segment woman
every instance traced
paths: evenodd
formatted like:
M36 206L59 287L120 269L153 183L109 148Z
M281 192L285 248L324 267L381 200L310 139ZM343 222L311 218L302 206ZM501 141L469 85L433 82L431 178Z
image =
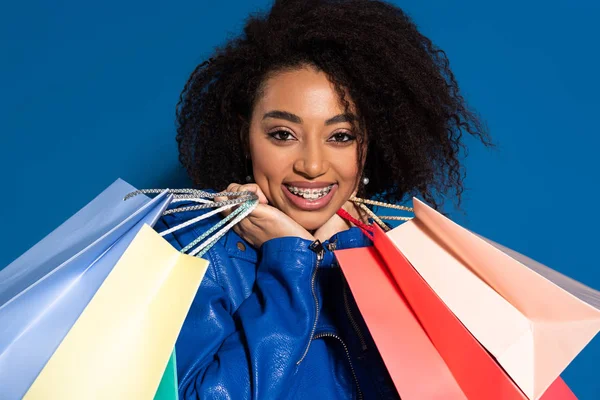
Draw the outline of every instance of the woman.
M349 398L390 399L399 398L332 254L332 250L370 245L369 239L335 213L342 207L357 219L366 219L348 200L354 194L395 203L416 194L437 207L437 199L448 194L460 199L463 175L459 158L464 132L488 142L484 128L464 102L444 53L418 32L413 22L397 7L380 1L276 1L268 14L249 17L242 35L216 50L211 60L198 66L183 89L177 113L180 159L197 187L234 191L251 190L258 194L260 205L207 253L210 266L195 299L176 346L181 398L185 399L308 398L345 399ZM168 238L175 247L184 247L216 222L209 218ZM158 227L165 229L197 215L192 212L164 217Z

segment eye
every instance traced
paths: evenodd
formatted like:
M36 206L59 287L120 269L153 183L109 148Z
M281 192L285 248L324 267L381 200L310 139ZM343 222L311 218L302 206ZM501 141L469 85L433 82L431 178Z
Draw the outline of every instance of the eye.
M328 141L332 142L341 143L345 143L350 142L356 140L356 136L353 135L349 132L339 132L335 133L330 137Z
M270 134L268 135L275 140L280 141L286 141L295 140L295 139L294 135L290 132L286 130L279 130L268 133Z

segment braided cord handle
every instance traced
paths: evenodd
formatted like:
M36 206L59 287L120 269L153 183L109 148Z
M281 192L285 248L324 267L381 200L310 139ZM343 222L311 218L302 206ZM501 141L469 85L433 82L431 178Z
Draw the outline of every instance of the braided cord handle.
M410 212L414 212L413 208L401 205L385 203L373 200L365 199L352 196L349 200L356 204L360 208L368 215L385 231L389 231L390 230L389 226L382 220L406 221L411 220L413 217L397 216L379 216L375 214L372 210L367 207L367 204L375 206L380 207L398 210Z
M159 194L166 191L174 195L171 203L193 202L198 204L166 210L163 215L214 208L213 210L168 229L159 233L163 237L228 209L236 207L231 213L183 248L181 252L192 256L201 257L222 237L236 224L252 212L258 204L258 197L255 193L250 191L210 193L202 190L192 189L143 189L129 193L123 200L127 200L137 195L144 194ZM217 197L228 197L226 201L213 201Z
M182 249L183 253L189 252L190 255L201 257L230 229L254 210L258 203L258 198L256 194L250 191L210 193L199 189L141 189L128 194L123 200L126 200L140 194L158 194L167 191L173 195L172 203L183 202L193 202L198 204L166 210L163 215L213 208L213 210L160 233L162 237L226 210L238 206L235 210ZM413 217L399 216L379 216L366 206L369 205L386 208L410 212L414 212L413 208L401 205L386 203L352 196L349 200L353 202L379 225L385 231L391 230L383 220L407 221ZM357 221L342 209L337 212L341 217L357 224ZM366 232L370 232L367 225L360 223L360 227ZM225 201L213 201L218 197L228 197ZM209 237L214 233L214 237Z

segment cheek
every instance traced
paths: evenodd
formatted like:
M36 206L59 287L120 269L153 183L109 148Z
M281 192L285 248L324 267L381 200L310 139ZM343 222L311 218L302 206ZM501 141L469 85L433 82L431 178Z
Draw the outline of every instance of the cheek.
M332 163L339 177L340 183L344 183L344 191L350 192L354 190L359 180L358 173L359 175L358 160L355 151L349 151L347 155L344 158L339 156L334 158L335 161Z
M290 163L292 159L284 149L274 146L267 140L256 140L254 143L250 142L250 148L254 181L261 189L271 204L276 204L279 202L278 187L285 178L291 168Z
M290 157L286 156L286 152L279 148L266 143L252 152L252 163L255 177L263 177L271 181L281 180L285 173L290 163Z

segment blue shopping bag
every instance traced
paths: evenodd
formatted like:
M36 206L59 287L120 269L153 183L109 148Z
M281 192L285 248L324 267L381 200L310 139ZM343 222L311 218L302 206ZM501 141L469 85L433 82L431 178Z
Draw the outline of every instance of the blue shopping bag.
M20 399L26 394L57 350L144 225L154 226L163 213L183 212L192 209L216 208L169 230L177 230L229 208L236 207L234 211L217 223L180 252L200 256L233 226L251 212L258 202L256 195L250 192L222 193L209 193L194 189L153 189L140 191L119 179L90 203L40 242L0 272L0 399ZM175 362L173 358L163 377L163 382L156 398L176 398L177 379L173 372ZM166 210L169 204L193 202L195 205ZM85 373L85 365L78 365L74 371ZM229 199L216 203L215 198L223 195ZM150 200L144 193L158 195Z
M0 271L0 307L36 281L50 272L55 268L81 251L112 229L119 223L124 220L150 200L145 196L137 196L125 202L121 200L128 193L136 189L124 181L119 179L107 188L92 201L20 257Z
M0 387L2 391L2 399L21 399L35 379L143 225L153 226L174 197L166 191L151 200L145 196L138 196L123 202L124 197L136 189L120 180L112 185L83 209L13 263L0 272Z

